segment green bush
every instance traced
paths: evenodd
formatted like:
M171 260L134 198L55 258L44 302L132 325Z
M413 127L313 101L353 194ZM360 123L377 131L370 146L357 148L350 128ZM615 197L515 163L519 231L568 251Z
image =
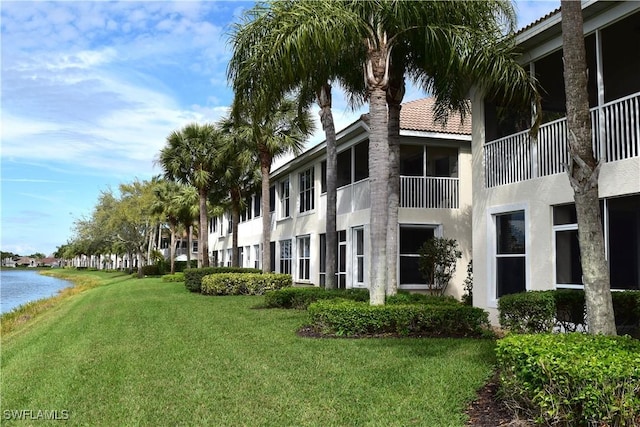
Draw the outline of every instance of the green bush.
M549 332L554 327L561 331L567 332L586 331L586 315L584 291L580 290L560 289L548 291L533 291L516 294L506 295L500 298L498 304L500 323L503 328L519 333L530 333ZM640 338L640 291L614 291L612 294L613 306L618 335L628 334ZM553 309L550 304L550 299L553 299Z
M202 278L210 274L229 273L260 273L261 270L251 268L229 267L208 267L204 268L197 268L187 269L184 271L185 281L185 287L192 292L201 292L201 286Z
M303 310L307 309L310 304L321 299L330 299L341 298L358 301L369 301L369 293L368 289L340 289L326 290L323 288L292 288L285 288L265 293L265 307L270 308L299 309Z
M501 327L517 333L536 333L549 332L553 329L556 310L554 297L551 291L532 291L520 293L504 295L498 300L499 320Z
M405 291L399 291L396 295L390 296L386 298L386 304L418 304L443 305L459 304L459 301L452 296L434 295L414 293L410 293Z
M190 262L190 266L189 266L187 261L176 261L174 262L174 266L175 272L182 272L187 269L192 268L197 268L197 260L191 260Z
M528 417L549 425L604 426L636 426L640 416L640 341L627 337L596 336L577 333L556 334L510 335L498 341L496 352L501 385L501 393L508 405L521 410Z
M160 267L157 265L146 265L142 267L142 274L145 276L157 276L161 275Z
M183 272L177 272L179 273L171 274L167 274L162 277L163 282L184 282L185 280L185 276Z
M423 304L389 304L372 306L365 302L359 302L341 299L321 300L310 305L308 309L311 320L311 326L317 331L327 335L350 336L396 334L402 335L451 337L472 336L476 337L485 335L489 329L488 314L480 308L456 304L429 305Z
M291 286L292 282L291 275L287 274L267 273L269 274L249 273L218 273L208 275L202 278L201 292L206 295L262 295L267 291L275 290Z

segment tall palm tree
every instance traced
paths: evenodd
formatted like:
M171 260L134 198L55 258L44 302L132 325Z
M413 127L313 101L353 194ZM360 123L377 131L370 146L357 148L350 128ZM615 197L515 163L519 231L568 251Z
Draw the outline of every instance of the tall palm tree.
M221 174L220 189L227 193L232 215L232 267L239 267L238 236L238 225L240 221L240 212L246 207L245 200L259 188L261 178L260 169L258 165L256 151L251 149L250 132L239 123L234 122L230 117L226 117L217 124L226 137L220 152L221 157L225 160Z
M450 109L468 113L467 91L472 84L477 84L480 90L500 88L505 96L521 93L519 89L529 90L529 79L514 59L509 49L514 44L504 42L503 29L511 30L514 13L508 1L464 2L448 1L426 2L410 2L395 0L374 0L365 2L355 1L330 2L331 8L322 9L323 17L315 27L309 20L300 25L313 39L310 45L314 47L329 47L322 54L341 56L328 64L354 57L363 63L364 81L370 112L369 175L371 194L371 260L370 299L372 304L384 304L387 276L387 227L391 227L388 220L390 166L389 161L387 92L391 77L391 58L394 50L406 49L402 55L396 55L395 73L400 76L407 73L437 97L436 110L442 119ZM277 37L271 40L273 48L263 50L259 43L253 52L264 61L281 47L287 52L279 58L295 57L297 51ZM239 63L237 77L252 76L249 63ZM268 84L260 80L252 82L252 91ZM365 49L352 49L357 41ZM269 32L265 30L260 36L268 37ZM341 45L342 51L330 46Z
M232 118L245 131L244 140L250 141L252 149L257 153L260 167L261 179L263 242L262 268L264 272L270 272L271 256L270 249L271 227L270 196L270 171L274 159L290 153L297 155L301 152L306 138L313 133L313 123L307 110L301 111L292 99L284 98L276 105L271 104L267 106L262 102L251 100L240 101L236 98L232 111Z
M161 150L157 161L163 168L167 179L181 182L193 186L198 190L199 202L199 267L209 267L208 235L207 230L208 221L207 204L208 195L217 180L216 168L219 168L216 162L218 158L217 151L222 135L213 124L204 124L192 123L185 126L181 130L172 132L167 138L165 147Z
M326 253L325 288L331 289L336 287L335 271L336 267L337 235L336 228L337 166L336 134L332 110L332 82L339 81L353 93L358 93L357 84L362 82L357 62L350 62L341 54L349 39L341 39L343 32L336 33L333 39L316 37L317 28L331 27L331 23L323 21L331 18L330 9L334 3L330 1L301 2L297 1L277 1L267 5L259 4L245 13L243 21L235 26L231 36L233 55L229 65L228 73L233 85L236 97L261 99L266 104L276 105L283 96L293 90L297 91L300 108L307 109L314 100L320 109L319 114L326 141ZM261 89L267 89L256 98L255 94Z

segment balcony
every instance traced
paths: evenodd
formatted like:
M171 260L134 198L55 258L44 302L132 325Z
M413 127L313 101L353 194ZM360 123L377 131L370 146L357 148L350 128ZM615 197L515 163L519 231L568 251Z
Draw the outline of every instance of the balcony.
M531 138L527 130L484 144L485 182L488 188L566 172L564 166L568 161L566 117L541 125L537 139ZM593 138L592 144L595 157L604 162L612 162L640 156L640 93L631 95L591 109L592 132Z
M411 176L400 176L400 208L407 208L438 209L459 209L459 178L437 177Z

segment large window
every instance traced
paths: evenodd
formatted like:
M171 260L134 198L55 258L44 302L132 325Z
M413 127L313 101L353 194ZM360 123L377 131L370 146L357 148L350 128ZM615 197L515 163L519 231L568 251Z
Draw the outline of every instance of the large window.
M310 279L310 236L305 236L299 237L297 242L298 246L297 250L298 254L298 278L305 281Z
M435 236L436 226L417 226L401 225L399 239L399 285L415 285L426 286L426 281L418 269L419 261L419 249L425 242L431 239Z
M287 274L291 274L291 266L292 258L291 247L292 245L291 240L281 240L280 243L280 273Z
M629 196L602 200L600 206L602 217L605 247L609 268L611 285L611 289L640 289L640 195ZM556 258L556 287L583 287L580 253L578 239L577 217L574 204L555 206L553 211Z
M311 168L299 174L299 199L300 203L299 212L304 212L309 211L314 209L314 172L313 168Z
M369 145L369 141L365 140L346 150L337 154L337 169L336 173L337 177L337 188L368 178L369 174L368 149Z
M523 292L526 290L526 269L525 212L523 210L495 215L496 248L495 259L496 298L509 294Z
M276 208L276 187L275 185L271 185L269 191L269 205L270 211L271 213L275 212Z
M289 179L287 178L280 183L280 201L281 205L280 218L286 218L290 216L290 203L289 190L290 192L289 183Z
M458 177L458 149L454 147L429 147L417 145L400 145L400 175L405 176L421 176L444 177Z

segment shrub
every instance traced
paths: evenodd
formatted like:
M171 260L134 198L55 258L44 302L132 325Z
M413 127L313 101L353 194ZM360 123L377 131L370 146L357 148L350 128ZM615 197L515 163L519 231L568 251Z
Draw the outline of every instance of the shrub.
M157 276L161 275L160 267L157 265L146 265L142 267L142 274L145 276Z
M172 274L168 274L163 276L162 279L164 282L184 282L185 278L184 273L180 272L178 273Z
M205 276L202 280L201 292L206 295L262 295L267 291L275 290L291 286L292 282L291 275L287 274L267 273L269 274L249 273L218 273Z
M396 295L390 296L386 298L386 304L426 304L435 305L460 304L453 296L433 295L405 292L400 290Z
M393 334L417 336L438 336L442 337L481 336L487 333L489 325L487 312L475 307L471 307L460 304L427 305L423 304L390 304L373 306L366 303L339 299L334 300L320 300L310 305L308 309L312 326L315 330L324 334L343 336L376 335Z
M517 333L536 333L549 332L553 329L556 310L555 305L555 300L552 292L546 291L533 291L520 293L504 295L498 300L499 320L501 327Z
M444 295L447 287L456 270L457 260L461 258L462 254L455 239L448 239L440 237L435 237L426 241L419 249L419 254L418 267L424 278L427 284L431 286L433 290L438 290L440 295Z
M295 288L291 287L267 292L265 294L265 307L272 308L299 309L302 310L307 309L310 304L321 299L330 299L341 298L358 301L369 301L369 293L368 289L340 289L326 290L323 288Z
M527 416L544 423L555 425L603 426L608 425L614 426L636 425L640 416L640 342L629 337L615 337L571 333L559 334L511 335L498 341L496 353L502 392L507 404L522 411Z
M190 266L189 266L187 261L176 261L174 262L174 266L175 272L182 272L187 269L192 268L197 268L197 260L191 260L191 262Z
M203 277L211 274L226 273L260 273L261 270L249 268L231 267L208 267L204 268L195 268L184 270L185 282L185 287L192 292L200 292L202 279Z
M625 291L623 292L613 292L612 296L615 319L618 334L625 334L627 333L640 339L640 291Z

